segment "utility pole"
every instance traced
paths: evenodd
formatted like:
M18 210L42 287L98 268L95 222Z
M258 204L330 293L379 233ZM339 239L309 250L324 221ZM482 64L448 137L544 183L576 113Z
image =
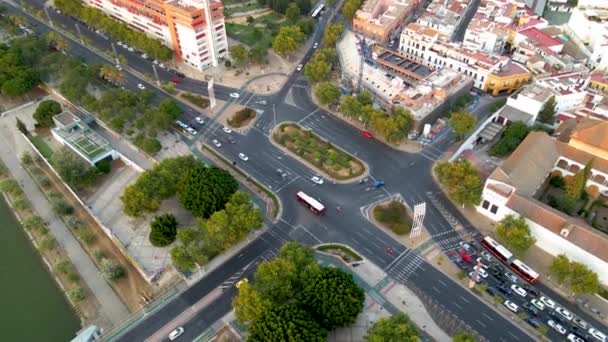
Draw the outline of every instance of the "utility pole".
M111 42L111 46L115 56L116 64L119 65L120 65L120 61L118 57L118 54L116 50L114 42Z
M48 11L48 9L45 5L43 8L43 9L45 13L51 27L54 27L53 22Z
M80 29L79 25L77 24L79 23L75 23L75 27L77 31L79 39L80 39L81 44L85 45L84 44L84 43Z
M160 86L160 82L158 74L156 67L156 65L152 64L152 66L154 74L156 81L157 86Z

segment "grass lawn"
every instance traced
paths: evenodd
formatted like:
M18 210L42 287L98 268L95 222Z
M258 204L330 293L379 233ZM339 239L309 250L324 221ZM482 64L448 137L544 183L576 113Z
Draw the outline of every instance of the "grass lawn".
M273 140L295 154L309 162L319 170L333 178L342 180L354 178L361 175L365 172L365 166L361 161L341 150L335 147L330 143L322 139L311 131L302 127L295 123L285 123L280 125L273 135Z
M408 234L410 231L413 223L407 212L406 207L400 202L396 201L392 201L385 205L379 205L374 208L373 213L375 219L390 229L396 234L401 235Z
M345 247L341 245L331 244L327 244L316 247L316 249L323 252L340 256L344 261L349 262L354 262L363 260L362 257L357 254L349 248Z
M260 6L257 2L253 3L238 6L237 5L229 7L225 7L224 12L225 16L230 16L236 13L240 13L247 12L258 9L265 8Z
M50 161L50 159L53 155L53 151L47 144L41 136L29 136L30 140L38 150L44 157L46 159Z
M229 37L239 41L251 47L258 45L262 46L266 48L270 48L279 29L280 23L283 19L281 15L274 12L273 13L256 18L252 24L242 24L226 23L226 30Z

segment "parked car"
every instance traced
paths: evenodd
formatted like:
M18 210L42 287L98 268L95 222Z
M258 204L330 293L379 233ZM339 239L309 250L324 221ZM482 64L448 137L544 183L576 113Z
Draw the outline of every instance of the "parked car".
M233 131L231 129L227 127L223 127L222 129L225 133L229 134Z
M579 336L573 333L571 333L567 336L567 340L571 342L586 342L586 340Z
M490 266L488 264L484 263L484 259L481 258L483 257L478 257L476 260L477 264L482 265L480 266L487 270L488 268L489 270Z
M490 253L486 251L483 251L480 253L483 258L488 261L492 261L493 259L492 255Z
M372 134L368 131L363 131L362 130L361 135L368 139L371 139L372 138Z
M521 287L515 284L513 284L512 286L511 284L511 289L520 296L525 298L527 296L527 292Z
M487 287L486 289L486 293L493 297L496 296L500 296L501 294L499 290L497 288L493 287Z
M565 328L554 320L549 320L547 323L549 326L558 332L562 335L565 335L566 331L567 332Z
M243 153L239 153L238 156L241 160L246 161L248 161L248 157Z
M220 146L221 148L221 144L217 139L213 139L212 142L215 146L219 148Z
M586 331L589 327L589 324L585 321L578 317L574 317L572 321L575 325L581 328Z
M183 327L179 327L175 329L168 335L169 340L173 341L183 334L184 330L184 328Z
M531 302L532 306L533 305L540 310L544 310L545 306L545 304L539 300L537 299L532 299Z
M539 297L540 295L540 293L534 286L527 284L522 285L522 286L526 291L529 294L534 297Z
M547 297L543 296L541 298L540 296L540 301L544 304L545 304L546 307L550 309L555 309L556 305L556 303L551 299Z
M197 135L198 132L196 130L191 127L187 127L186 129L189 133L193 135Z
M146 88L143 84L139 83L137 84L137 88L139 88L141 90L145 90Z
M463 241L460 241L459 244L463 249L469 253L473 253L474 251L472 247L467 243Z
M474 278L475 271L471 271L469 274L469 278L474 279L475 282L480 282L481 278L479 274Z
M517 276L510 272L507 272L504 274L511 282L516 283L517 283L518 279Z
M508 286L508 285L503 283L503 284L498 287L498 290L504 294L504 295L508 296L512 295L512 291Z
M170 81L176 84L182 83L181 82L182 80L183 79L177 76L174 76L170 78Z
M535 318L529 318L525 321L530 325L535 328L538 328L542 326L542 323Z
M486 270L482 267L480 267L478 271L478 275L485 279L488 277L488 274Z
M575 334L575 335L584 339L586 339L588 335L586 329L583 329L577 326L572 326L571 330L570 328L570 333Z
M314 175L311 179L311 181L315 183L316 184L321 185L325 182L324 181L321 177L315 176Z
M516 313L520 310L519 309L518 305L514 303L509 300L506 300L503 304L511 311L515 313Z
M196 117L195 120L195 121L201 125L202 125L206 122L200 117Z
M555 308L555 311L565 318L566 320L570 321L574 318L573 314L566 309L562 307L559 306Z
M303 64L299 64L296 69L297 71L301 71L303 68Z
M597 329L593 328L590 328L588 331L589 334L597 340L601 342L606 342L607 340L607 338L605 334Z
M531 315L537 316L539 314L540 310L530 303L524 303L522 306L522 307L525 311Z
M240 97L239 93L233 92L234 93L230 93L229 96L233 98L238 99Z

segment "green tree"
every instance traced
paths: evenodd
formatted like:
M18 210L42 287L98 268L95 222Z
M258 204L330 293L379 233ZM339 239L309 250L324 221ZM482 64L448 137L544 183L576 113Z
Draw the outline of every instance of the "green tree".
M118 264L112 260L107 258L103 258L100 262L100 271L103 276L108 280L116 280L124 276L125 272L123 268Z
M98 173L96 169L89 164L83 159L67 147L62 147L62 148L54 152L51 158L51 163L62 179L72 186L80 189L91 185L96 181Z
M452 128L458 139L461 139L475 128L476 122L476 116L472 114L465 112L457 112L452 114L449 120L449 123Z
M342 8L342 14L346 21L352 21L357 10L360 8L361 4L361 0L346 0Z
M532 235L524 217L515 218L514 216L508 215L499 222L496 228L497 237L516 255L521 256L537 241Z
M300 17L300 8L299 8L297 3L295 2L290 2L285 13L285 16L288 22L292 24L297 22Z
M571 262L565 254L561 254L554 258L550 266L549 270L549 274L561 285L567 280L570 274L571 270Z
M176 239L177 231L177 226L178 224L176 219L173 215L169 214L166 214L155 217L151 224L151 230L149 235L149 239L152 245L158 247L164 247L172 243Z
M325 29L322 43L324 47L335 48L337 42L339 38L344 30L344 25L340 22L335 24L328 24Z
M322 54L315 53L311 61L308 62L305 67L305 74L307 81L311 83L315 83L325 81L329 79L331 68L331 64L327 62Z
M250 57L250 53L242 44L238 44L233 46L230 48L230 54L234 61L237 65L242 65L247 62Z
M249 52L252 60L256 63L261 64L265 62L268 53L268 49L262 45L260 44L256 44Z
M584 168L579 170L571 177L565 178L565 189L566 195L574 201L578 200L581 196L585 188L588 179L591 173L592 161L591 161L586 164Z
M40 127L49 127L53 126L53 122L52 118L53 116L62 112L61 104L53 100L43 100L38 106L36 110L33 115L33 117L37 122Z
M361 93L357 95L357 99L362 106L371 105L373 104L373 99L371 93L370 93L367 91L362 91Z
M23 134L27 135L29 133L25 124L18 118L16 118L16 126L19 131Z
M304 35L309 36L310 34L314 32L315 24L316 24L314 19L312 18L301 18L297 21L296 25L301 28L300 29Z
M476 342L476 340L474 336L470 333L462 331L462 332L459 333L453 336L452 339L453 342Z
M273 48L276 53L283 56L293 54L300 46L304 42L305 37L301 30L299 26L295 25L290 26L284 26L280 28L279 32L276 37L273 44Z
M481 201L481 196L483 188L480 177L472 164L467 160L463 160L452 163L448 162L441 162L437 164L435 171L441 184L447 188L448 194L453 200L462 205L478 205Z
M407 315L403 313L399 313L387 318L382 318L374 323L374 325L368 331L365 337L366 341L373 342L416 342L420 340L418 331Z
M596 293L601 289L599 279L597 274L591 270L585 265L581 263L577 262L571 262L570 283L570 287L574 295L578 294L587 293Z
M363 309L363 305L365 298L364 291L354 281L351 275L337 268L323 268L321 271L315 274L308 280L307 284L301 294L299 300L305 310L309 312L317 321L322 327L330 331L336 328L348 325L354 323L358 315Z
M340 99L341 93L338 87L333 84L329 82L323 82L318 84L315 90L315 94L320 103L324 105L331 105L336 103Z
M338 2L338 0L326 0L325 2L327 6L332 7L332 8L335 7L335 6Z
M538 115L537 120L538 121L545 124L552 125L554 124L556 111L556 104L555 97L551 96L543 106L541 110Z
M100 173L107 174L111 172L111 163L109 160L105 159L100 161L96 164L97 171L98 170Z
M181 115L182 111L177 102L177 101L171 98L168 98L161 101L156 111L154 111L154 115L153 119L154 123L154 127L162 130L170 128L174 123Z
M273 304L270 299L265 297L249 283L244 283L239 287L237 296L233 300L232 304L235 310L235 316L242 322L253 322L265 316L267 312L273 308Z
M172 261L175 266L183 270L193 270L196 266L193 258L189 252L182 246L174 246L170 251L170 256Z
M508 126L504 131L501 137L497 143L490 149L490 155L495 156L502 157L508 155L516 149L522 141L523 141L530 131L524 122L520 121L515 121Z
M362 104L358 101L357 97L350 95L342 97L340 105L339 110L346 115L353 118L359 119L362 112Z
M236 192L238 188L238 184L234 178L225 170L214 167L208 167L200 166L191 170L180 185L180 201L185 208L191 210L196 217L208 218L215 212L223 209L232 194Z
M308 313L299 307L295 302L278 308L274 308L257 320L249 327L248 331L250 335L247 340L253 342L272 342L295 341L316 341L321 342L327 340L327 331L320 327Z

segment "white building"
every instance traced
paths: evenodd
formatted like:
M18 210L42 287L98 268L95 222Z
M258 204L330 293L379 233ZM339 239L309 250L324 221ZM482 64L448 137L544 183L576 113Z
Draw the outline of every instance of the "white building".
M575 42L580 42L585 45L581 49L590 51L588 65L599 69L608 68L608 1L602 1L604 7L582 7L580 6L573 10L567 25L571 34L575 35Z

